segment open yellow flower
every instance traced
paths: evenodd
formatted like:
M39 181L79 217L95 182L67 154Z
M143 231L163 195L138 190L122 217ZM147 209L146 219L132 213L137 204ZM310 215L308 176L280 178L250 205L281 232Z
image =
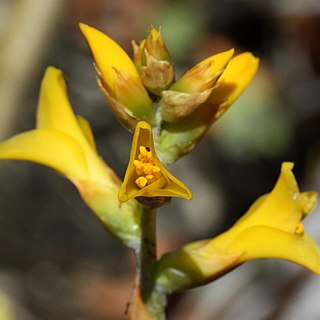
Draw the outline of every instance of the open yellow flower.
M270 193L259 198L251 207L245 215L241 218L227 231L213 239L201 241L187 245L176 252L165 255L159 263L158 282L163 285L169 287L170 291L179 290L182 283L185 288L205 283L221 275L242 263L249 260L261 258L276 258L288 260L301 265L320 275L320 248L305 231L301 222L317 203L317 196L315 192L300 192L292 171L293 163L283 163L280 176L274 188ZM180 275L179 281L172 285L166 280L175 273ZM181 263L182 259L185 263Z
M133 240L135 232L139 232L139 228L135 231L140 212L140 205L135 202L128 203L120 208L117 197L120 181L114 173L103 161L97 153L92 132L89 123L83 118L75 115L68 100L65 82L61 71L53 67L47 67L41 86L37 112L36 129L19 134L5 141L0 144L0 159L26 160L42 164L52 168L64 175L78 188L84 200L108 228L112 232L123 240L129 242Z
M212 123L222 116L222 115L240 95L250 82L256 73L260 60L248 52L243 53L231 58L233 54L233 49L225 52L215 55L199 63L195 68L207 68L208 82L202 82L198 80L193 85L187 81L189 77L188 72L183 76L171 87L169 91L163 93L163 100L169 105L171 104L176 110L168 108L162 110L169 121L163 123L157 151L161 160L167 164L172 163L182 156L190 151L203 136L209 128ZM179 108L180 104L179 99L185 99L184 104L190 105L188 109ZM199 103L195 103L190 97L196 95ZM171 95L174 90L178 91L175 98ZM191 76L201 76L192 72ZM176 118L178 122L169 123ZM188 92L178 94L182 90ZM219 77L213 77L215 73Z
M84 36L87 41L93 55L99 76L98 83L110 107L120 122L128 129L133 131L138 120L144 120L150 123L154 123L155 113L152 100L149 96L147 91L143 85L139 74L134 63L120 46L112 39L100 31L85 24L80 23L80 28Z
M159 160L155 152L151 127L147 122L140 121L137 125L134 135L130 154L130 158L124 180L119 191L119 198L120 202L125 202L132 198L139 197L182 197L190 200L192 196L190 190L181 182L168 172Z

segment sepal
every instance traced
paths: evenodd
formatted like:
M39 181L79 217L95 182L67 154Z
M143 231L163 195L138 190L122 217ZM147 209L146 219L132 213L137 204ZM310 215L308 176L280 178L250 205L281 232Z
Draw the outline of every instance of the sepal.
M158 263L156 273L156 284L161 287L167 294L203 285L212 281L220 275L234 268L238 263L243 253L241 251L232 253L218 251L208 254L207 251L208 240L187 244L179 250L164 255Z
M115 185L114 187L109 187L87 180L82 181L75 181L75 184L81 195L84 201L102 223L114 236L118 238L127 246L134 249L138 249L139 247L141 232L140 220L141 216L141 206L136 200L127 201L126 203L120 204L118 198L118 193L119 187Z

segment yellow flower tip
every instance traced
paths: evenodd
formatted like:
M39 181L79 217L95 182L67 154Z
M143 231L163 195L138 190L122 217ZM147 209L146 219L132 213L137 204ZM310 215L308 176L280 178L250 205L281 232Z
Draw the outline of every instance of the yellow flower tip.
M226 51L209 57L203 60L190 69L179 78L170 88L170 90L189 93L203 92L203 91L213 87L216 83L218 78L223 72L226 66L232 57L234 53L234 48Z
M233 57L235 50L236 49L232 48L228 50L211 56L203 60L196 65L202 65L207 63L211 63L211 68L210 75L211 75L219 71L223 71L230 60Z
M143 121L139 121L136 127L134 135L130 154L130 158L124 180L120 188L118 196L120 202L125 202L132 198L139 197L182 197L187 199L191 199L192 195L188 188L181 182L169 173L161 163L157 156L154 148L152 132L151 126L147 123Z
M165 45L162 35L161 28L157 29L152 27L147 36L145 40L145 44L144 49L152 56L156 59L160 61L171 61L170 55L168 50ZM146 61L142 61L144 62L143 65Z
M106 35L102 32L86 24L80 23L79 26L82 33L87 41L92 53L97 67L101 74L103 79L110 88L113 89L114 78L114 74L113 67L128 74L134 77L138 77L139 75L137 70L133 62L122 48L112 39Z
M221 109L216 116L218 119L226 110L240 95L252 80L257 71L259 63L259 59L249 52L245 52L234 57L229 61L223 73L220 77L217 82L218 86L212 93L208 100L211 104L220 105Z
M283 162L281 166L281 171L292 171L294 167L294 163L290 162Z

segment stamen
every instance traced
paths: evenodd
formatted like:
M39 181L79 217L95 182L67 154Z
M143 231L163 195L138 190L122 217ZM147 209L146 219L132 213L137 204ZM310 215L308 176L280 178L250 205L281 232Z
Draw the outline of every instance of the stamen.
M138 178L135 181L135 182L140 189L144 188L147 185L148 181L145 177L142 176Z
M302 235L304 232L304 227L302 223L298 223L297 228L296 226L295 234L300 235Z
M160 172L160 168L157 166L153 166L153 173L155 173Z
M149 147L141 146L139 148L140 154L138 155L138 159L137 159L133 161L133 166L134 164L136 174L139 176L135 181L136 185L141 189L152 183L161 177L161 171L159 167L155 165L153 159L152 152Z

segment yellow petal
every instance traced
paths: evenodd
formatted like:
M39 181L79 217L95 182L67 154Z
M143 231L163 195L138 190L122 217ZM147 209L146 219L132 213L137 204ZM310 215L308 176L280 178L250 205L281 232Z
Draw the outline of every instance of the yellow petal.
M73 138L63 133L56 131L41 129L37 129L17 135L1 143L0 144L0 159L27 160L48 166L60 172L72 180L83 180L89 178L89 174L86 160L81 147Z
M215 74L215 73L223 70L234 54L234 49L230 49L230 50L225 51L207 58L199 63L199 64L203 65L208 63L212 61L211 66L210 74Z
M169 89L172 90L182 92L193 93L202 91L213 87L213 86L229 61L232 57L234 53L234 49L230 49L230 50L214 55L200 62L193 67L181 76Z
M252 79L256 72L259 64L259 58L254 57L251 53L247 52L238 55L231 59L228 64L225 70L219 79L217 83L219 85L213 92L208 101L213 104L219 104L224 103L224 108L226 108L232 104L238 97L246 87Z
M156 197L160 196L169 197L182 197L187 199L191 199L192 195L189 189L184 184L169 173L157 158L153 143L152 130L149 124L141 120L137 125L134 135L131 149L129 162L123 183L120 188L119 195L119 201L124 202L132 198L140 196L149 197ZM135 182L138 177L133 162L138 159L140 152L140 147L149 148L153 156L153 160L156 166L159 167L162 175L159 179L147 186L141 189L137 186Z
M320 275L320 248L310 236L306 232L302 235L291 234L283 231L264 226L257 226L248 229L239 234L227 248L228 252L245 252L241 257L241 262L254 259L263 258L276 258L288 260L294 262L303 266Z
M73 111L67 96L66 84L63 77L61 70L53 67L47 67L43 80L42 79L37 114L37 129L45 129L58 131L66 134L75 139L79 144L83 150L83 153L86 158L91 178L96 180L100 180L106 183L109 181L109 176L105 169L105 166L97 155L95 150L83 131Z
M111 90L113 90L114 74L113 67L120 71L122 71L134 77L139 77L138 72L133 62L126 53L116 42L106 35L98 30L91 27L85 24L81 23L79 25L82 32L87 41L90 48L94 57L95 62L98 69L101 73L102 77Z
M37 119L36 127L40 129L50 129L60 131L69 135L75 139L82 145L87 145L87 142L83 133L78 123L68 99L66 85L63 76L62 71L52 66L46 69L44 77L42 81L41 86L37 111Z
M292 171L293 167L293 163L286 162L282 164L280 177L270 194L259 199L239 221L233 226L238 229L238 232L255 225L261 225L268 226L292 233L294 233L297 225L304 217L308 213L313 209L317 201L316 198L316 193L312 192L308 193L300 193L298 186Z
M90 123L83 117L78 115L76 116L79 127L81 128L83 133L87 139L87 140L92 148L92 149L96 151L96 147L94 138L91 126Z

